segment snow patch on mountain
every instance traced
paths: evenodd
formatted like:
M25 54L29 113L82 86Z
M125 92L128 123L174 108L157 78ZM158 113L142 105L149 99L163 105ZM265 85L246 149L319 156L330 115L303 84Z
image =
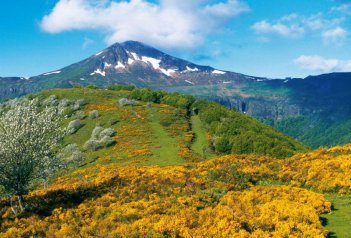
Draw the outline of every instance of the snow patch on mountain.
M160 66L161 60L150 57L145 56L141 56L141 61L148 64L151 64L152 66L155 70L159 70L164 74L170 77L172 76L172 74L176 73L176 70L174 69L165 69L161 67Z
M92 76L96 74L99 74L105 77L106 76L106 72L104 71L100 71L102 70L98 69L96 70L92 73L89 75L93 75Z
M226 72L218 70L214 70L213 72L212 70L212 74L217 74L222 75L226 74Z
M170 69L166 69L168 70L161 68L158 69L164 74L170 77L172 76L172 74L176 73L176 70Z
M132 55L135 60L140 60L140 58L136 53L132 52L130 54Z
M108 68L112 66L113 65L106 62L104 62L104 68Z
M255 80L256 78L249 76L245 76L246 79L250 79Z
M42 75L48 76L46 75L58 74L62 72L60 71L52 71L54 72L49 72Z
M198 72L199 70L199 69L195 67L196 68L191 68L188 66L186 66L187 71L192 72Z
M118 60L116 67L115 65L115 69L122 69L126 68L124 64L123 64L119 61Z
M154 58L143 56L142 55L141 60L146 63L150 63L153 67L153 68L157 70L158 69L160 68L160 62L162 61Z
M184 81L190 84L195 85L194 83L188 80L186 80Z

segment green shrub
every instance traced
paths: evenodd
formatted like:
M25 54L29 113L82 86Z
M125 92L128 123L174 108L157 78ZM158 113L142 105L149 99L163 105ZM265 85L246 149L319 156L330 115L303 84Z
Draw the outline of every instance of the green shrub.
M131 85L112 85L114 86L110 86L109 85L108 90L119 91L125 90L126 91L131 91L135 89L135 86Z
M85 88L92 89L98 89L100 88L94 85L89 85Z
M232 145L229 139L229 137L225 136L221 137L220 137L215 140L215 148L217 152L227 154L231 153L232 147Z
M171 106L180 108L185 109L189 109L194 102L195 102L195 98L193 96L187 95L181 95L178 93L172 93L164 95L160 101L161 103L166 104Z

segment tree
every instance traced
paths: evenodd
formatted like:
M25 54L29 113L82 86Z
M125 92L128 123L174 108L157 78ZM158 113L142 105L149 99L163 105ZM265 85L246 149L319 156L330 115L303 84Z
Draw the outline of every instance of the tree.
M46 182L59 167L59 162L55 154L55 150L64 132L60 130L59 117L55 108L48 108L40 109L36 105L35 100L21 104L5 113L0 119L0 186L2 186L3 192L10 197L12 211L16 214L24 211L23 196L27 194L34 183L39 180ZM13 204L13 200L17 197L18 201L17 211Z

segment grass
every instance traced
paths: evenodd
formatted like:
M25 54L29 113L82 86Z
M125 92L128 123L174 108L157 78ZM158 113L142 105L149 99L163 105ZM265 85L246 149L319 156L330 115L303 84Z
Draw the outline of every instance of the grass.
M326 214L322 216L326 223L325 227L330 233L328 237L333 238L335 237L340 238L347 238L351 237L351 195L326 194L328 195L325 195L328 200L332 202L334 210L330 214Z
M192 118L191 116L192 131L193 131L195 135L195 139L192 145L191 144L191 149L196 153L201 155L202 157L206 157L207 155L206 150L208 147L207 134L205 129L199 117L200 116L193 116Z
M153 107L154 108L149 109L149 118L153 136L156 137L152 140L157 143L154 145L152 150L153 156L146 162L141 163L141 165L152 165L167 166L176 165L184 163L184 160L178 156L178 143L177 138L169 136L169 135L160 123L159 114L157 108Z

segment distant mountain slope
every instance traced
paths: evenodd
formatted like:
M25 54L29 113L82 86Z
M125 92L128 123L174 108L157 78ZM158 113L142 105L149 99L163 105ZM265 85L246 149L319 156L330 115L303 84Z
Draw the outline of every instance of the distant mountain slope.
M142 43L133 41L128 41L121 44L117 43L98 53L82 61L64 68L26 79L22 78L0 78L0 99L15 97L49 88L67 88L77 85L85 86L90 85L105 87L116 84L126 84L163 90L191 94L199 98L207 99L218 102L228 107L250 115L313 147L351 143L351 109L348 104L351 98L351 73L336 73L317 76L310 76L304 79L295 78L275 79L248 76L243 74L219 70L211 67L198 65L169 55Z
M304 79L269 80L250 82L239 86L235 85L213 85L189 87L177 87L171 90L191 94L198 97L216 101L222 104L253 116L275 127L281 131L315 148L322 146L333 146L341 144L346 144L351 142L351 107L348 105L351 100L351 73L334 73L316 76L310 76Z

